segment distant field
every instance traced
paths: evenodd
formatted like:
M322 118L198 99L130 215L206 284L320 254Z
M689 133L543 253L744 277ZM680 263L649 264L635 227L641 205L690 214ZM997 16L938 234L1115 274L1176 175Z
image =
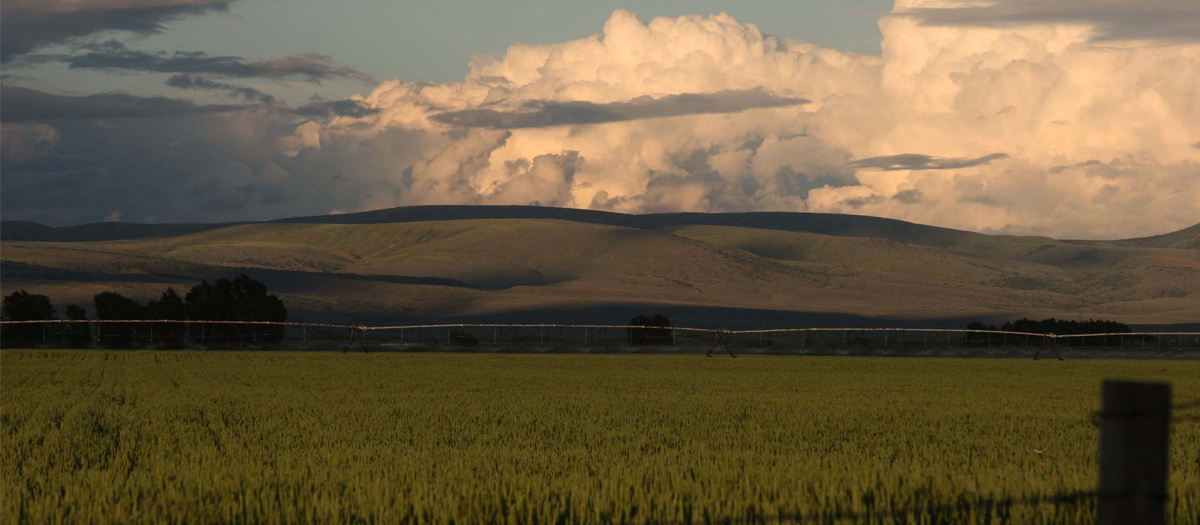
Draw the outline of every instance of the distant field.
M1090 523L1092 502L1028 504L1030 498L1096 488L1097 429L1090 423L1103 378L1154 378L1172 382L1177 403L1200 398L1200 362L779 357L703 358L692 356L646 356L239 352L5 351L1 353L2 519L4 523L82 522L93 523L682 523L771 521L780 514L834 523L838 513L873 523ZM1200 521L1200 422L1182 422L1173 429L1170 522L1189 525Z

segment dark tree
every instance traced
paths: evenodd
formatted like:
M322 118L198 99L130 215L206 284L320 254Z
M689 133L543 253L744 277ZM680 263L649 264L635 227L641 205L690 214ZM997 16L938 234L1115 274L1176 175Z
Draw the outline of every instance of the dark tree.
M285 322L287 317L287 311L282 301L275 294L269 294L266 285L243 274L232 281L232 291L234 302L234 307L238 320L251 321ZM252 331L252 339L269 343L274 343L282 340L285 331L283 326L275 325L259 325L249 327Z
M50 320L54 318L55 309L47 296L39 294L31 294L24 290L20 290L3 298L2 313L4 319L14 321L29 321ZM2 343L3 347L25 347L40 344L44 338L46 327L39 322L29 324L5 325L3 330Z
M103 292L94 296L94 303L97 320L129 320L144 319L146 315L145 308L135 300L121 295L115 292ZM140 337L148 333L148 326L141 326L137 323L98 323L97 328L101 344L107 348L130 348L140 345Z
M253 321L286 322L287 312L285 306L277 296L269 293L265 285L243 274L233 280L221 279L211 284L205 281L191 289L184 298L186 316L191 319L221 321ZM211 345L239 345L249 343L276 343L284 337L284 327L276 325L206 325L207 334L202 342Z
M92 336L88 322L72 322L66 324L66 329L63 335L63 344L68 347L73 348L85 348L91 345L92 340ZM87 321L86 309L76 305L68 305L65 311L66 319L73 321Z
M449 335L448 340L448 344L456 346L473 347L478 346L479 342L475 335L465 330L454 330Z
M171 321L180 321L187 318L187 313L184 301L172 288L168 288L159 299L148 302L145 309L148 319ZM167 323L154 323L151 335L155 342L169 348L181 348L184 343L186 324L165 322Z
M986 334L969 333L964 335L967 343L985 343L989 341L989 336ZM967 330L996 331L997 327L993 325L987 325L978 321L974 321L967 324Z
M1133 332L1129 326L1116 321L1098 320L1075 321L1051 318L1042 320L1035 320L1023 318L1013 322L1007 322L1002 325L1001 330L1010 331L1043 334L1071 335L1105 333L1120 334ZM1078 337L1074 338L1059 339L1059 343L1068 346L1087 346L1103 345L1107 341L1102 337L1090 338ZM975 329L976 324L982 327L982 323L974 322L968 325L968 329Z
M649 328L629 328L630 345L672 345L673 341L671 330L663 329L671 326L668 318L660 313L650 316L638 315L631 319L628 325L648 327Z

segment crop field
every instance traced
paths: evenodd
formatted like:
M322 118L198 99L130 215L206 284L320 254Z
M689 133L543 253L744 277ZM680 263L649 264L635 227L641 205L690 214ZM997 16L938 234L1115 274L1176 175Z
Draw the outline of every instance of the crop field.
M1071 495L1096 489L1098 433L1091 420L1104 378L1150 378L1171 381L1177 404L1200 398L1200 361L1086 361L753 356L736 359L670 355L567 355L138 351L5 351L0 354L0 461L3 473L0 522L13 523L753 523L767 522L870 523L1083 523L1091 521L1095 501ZM1200 523L1200 421L1176 423L1171 442L1169 521L1178 524Z

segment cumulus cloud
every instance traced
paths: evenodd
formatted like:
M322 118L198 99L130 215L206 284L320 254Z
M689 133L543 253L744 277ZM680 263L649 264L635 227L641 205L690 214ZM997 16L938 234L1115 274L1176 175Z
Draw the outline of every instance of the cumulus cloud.
M226 11L233 0L91 0L84 2L73 0L8 0L0 4L0 61L6 62L42 47L110 30L120 30L143 34L160 32L166 23L180 18L218 11Z
M91 160L94 185L143 170L160 173L165 162L186 165L187 203L149 184L142 209L104 200L104 188L91 192L96 218L118 208L131 220L151 214L176 220L253 219L414 204L483 203L562 205L622 211L808 211L868 214L980 231L1077 237L1114 238L1160 233L1196 224L1200 194L1200 83L1200 42L1162 37L1151 44L1108 45L1098 20L933 23L911 13L916 9L993 5L901 0L896 15L881 18L882 56L856 55L767 34L726 14L641 20L628 11L615 11L598 34L554 45L513 45L503 54L472 57L466 78L444 83L389 81L334 106L281 111L211 113L191 119L204 130L185 128L164 134L157 119L120 122L126 134L167 146L146 166L109 152L132 147L124 141L74 156ZM5 215L47 213L20 200L40 180L6 172ZM111 142L111 132L71 127L57 149L78 148L69 137L102 136ZM47 165L40 169L68 178L72 167ZM313 114L312 122L296 123L297 112Z
M5 122L13 122L37 120L128 118L174 116L202 113L225 112L242 109L241 105L199 105L189 101L164 97L145 97L121 93L111 93L82 96L57 95L29 88L15 87L0 87L0 112Z
M882 19L883 56L847 54L795 40L773 37L726 15L657 18L645 24L627 11L616 11L597 35L560 44L510 47L504 55L475 57L465 80L438 84L386 82L363 99L380 112L362 119L330 123L330 134L346 125L417 130L440 137L425 158L401 177L413 191L389 204L486 202L513 176L511 165L531 166L535 158L570 150L586 161L573 175L571 205L630 212L784 210L868 213L977 230L1081 236L1115 236L1145 233L1193 224L1198 218L1137 213L1138 220L1118 220L1113 212L1085 214L1101 172L1057 169L1091 161L1144 168L1143 184L1119 190L1171 209L1198 192L1194 141L1200 127L1196 84L1181 80L1200 72L1200 47L1188 41L1116 48L1097 44L1099 20L1034 20L989 24L935 22L915 15L922 9L963 4L900 2L896 15ZM719 111L704 110L731 93L793 103L733 104ZM1087 216L1094 221L1062 218L1048 223L1045 216ZM528 197L528 202L565 202L560 198ZM488 135L454 128L491 129L500 134ZM1138 11L1138 3L1123 2L1122 12ZM1054 199L1020 197L1029 193L1054 195ZM1074 188L1060 182L1078 176Z

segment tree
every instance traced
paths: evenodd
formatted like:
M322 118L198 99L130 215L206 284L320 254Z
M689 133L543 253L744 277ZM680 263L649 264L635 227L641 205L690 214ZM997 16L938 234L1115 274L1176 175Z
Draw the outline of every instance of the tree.
M1001 328L1006 331L1045 334L1070 335L1105 333L1122 334L1132 332L1131 328L1127 325L1116 321L1102 320L1095 320L1077 321L1052 318L1037 320L1023 318L1016 321L1004 323ZM1061 344L1072 346L1088 346L1103 345L1107 342L1103 336L1094 338L1067 338L1059 340ZM967 329L974 329L975 325L980 323L970 323Z
M663 329L671 326L668 318L660 313L652 316L637 315L628 324L635 326L652 327L656 328L629 328L630 345L672 345L673 341L671 330Z
M282 301L275 295L269 293L265 285L243 274L233 280L221 279L211 284L205 281L191 289L184 298L185 308L188 318L200 320L253 322L251 321L286 322L287 311ZM231 344L262 343L276 343L284 337L284 327L277 325L210 325L210 339Z
M4 319L14 321L29 321L50 320L54 319L55 310L50 300L47 296L39 294L31 294L24 290L20 290L3 298L2 313ZM43 341L46 327L39 322L29 324L5 325L2 338L4 347L15 347L32 346Z
M173 288L168 288L158 299L148 302L146 306L146 313L149 319L162 320L183 320L187 318L184 301ZM161 339L168 347L179 348L183 346L186 328L185 323L155 323L155 340Z
M239 320L254 321L285 322L287 317L286 307L276 295L268 293L268 289L264 284L253 279L244 274L242 274L231 282L231 292L235 302L233 309ZM252 339L272 343L282 340L285 332L284 327L280 325L251 325Z
M146 317L145 308L135 300L110 291L101 293L94 296L94 304L98 320L129 320L142 319ZM138 338L149 327L141 327L136 323L100 323L98 327L101 343L107 348L131 348L138 344Z
M184 301L173 288L168 288L158 300L153 300L147 303L145 310L148 319L161 320L185 320L187 316L186 307ZM159 341L167 347L172 348L181 348L184 342L186 323L154 323L152 334L154 341Z
M63 336L63 344L68 347L73 348L83 348L89 346L92 340L89 324L86 322L72 322L66 324L67 331ZM87 321L86 309L76 305L69 305L65 311L65 315L68 320L77 321Z

